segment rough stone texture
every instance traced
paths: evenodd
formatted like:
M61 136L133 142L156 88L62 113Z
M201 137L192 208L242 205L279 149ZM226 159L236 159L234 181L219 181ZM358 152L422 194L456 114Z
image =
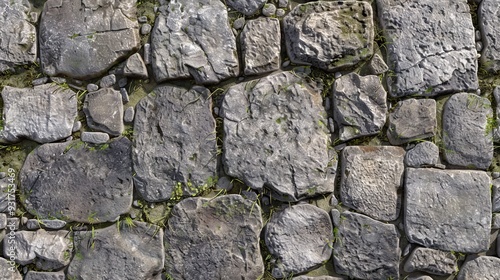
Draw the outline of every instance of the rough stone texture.
M114 136L120 136L124 129L123 118L123 106L121 92L109 88L105 88L94 92L87 93L84 103L83 109L87 118L87 123L90 128L97 130L102 131Z
M240 38L242 49L242 53L245 67L244 72L245 75L260 74L272 71L279 69L280 65L281 39L281 32L279 19L274 18L261 18L263 17L252 20L248 20L241 33Z
M383 74L389 70L389 69L387 65L383 59L379 54L374 54L368 65L368 68L371 74L374 75L378 75Z
M228 6L232 8L245 15L250 16L254 14L262 8L267 1L265 0L227 0L226 2Z
M3 38L0 42L0 72L13 71L15 67L35 62L37 51L37 39L36 28L30 22L28 14L30 13L32 7L28 0L15 0L11 1L3 0L0 3L0 38Z
M23 280L23 278L17 269L12 270L12 265L8 260L1 257L0 258L0 274L3 278L1 279L6 280Z
M26 224L26 227L31 230L42 228L47 229L61 229L65 227L67 223L67 222L60 220L55 220L45 219L41 220L35 219L29 219Z
M436 1L430 0L418 1L392 0L377 0L378 14L388 46L387 61L394 75L389 75L388 84L390 94L395 97L400 97L416 94L428 96L433 96L444 93L474 90L478 88L477 67L477 54L474 38L474 29L468 5L466 0L450 0Z
M418 139L428 138L434 136L437 128L436 109L436 101L433 99L406 99L408 100L399 101L389 115L389 123L387 133L388 138L391 144L395 145L399 145Z
M82 141L74 141L62 143L42 145L29 154L19 175L21 196L26 209L32 214L42 219L47 218L56 218L68 221L91 223L113 221L120 215L128 212L132 203L132 164L130 156L131 150L131 143L127 138L121 137L113 140L108 144L100 146L86 146Z
M373 41L374 37L373 14L372 8L367 2L355 1L332 2L326 1L298 4L283 20L283 25L286 41L287 52L292 62L300 64L309 64L328 71L335 71L344 67L352 66L370 57L373 53Z
M433 143L428 141L424 142L418 143L415 147L410 150L406 152L405 161L406 166L411 167L418 167L433 166L439 163L439 147Z
M141 56L137 53L135 53L127 59L124 65L123 72L124 76L131 77L141 79L146 79L148 78L148 74L146 66Z
M263 6L262 11L262 15L267 16L265 17L270 17L275 15L277 9L275 5L271 3L267 3Z
M304 276L300 276L292 278L292 280L345 280L347 279L342 277L324 276L320 276L314 277L306 276L302 275Z
M222 162L228 175L241 179L245 184L254 189L261 190L265 186L277 194L273 198L288 201L333 192L337 160L335 152L328 149L329 135L326 126L326 111L323 109L321 95L304 84L304 80L289 72L285 72L233 86L225 94L220 115L224 118L224 137Z
M493 120L492 108L489 100L471 93L459 93L451 96L444 105L443 114L443 133L444 155L445 159L449 164L463 167L486 170L490 166L493 156L493 148L491 120Z
M493 213L491 227L492 230L500 229L500 213Z
M497 256L500 256L500 235L498 235L497 240Z
M497 30L500 23L500 11L497 0L482 0L478 10L478 21L481 32L483 46L481 56L481 67L489 71L496 72L500 70L500 48L497 43L500 39L500 32Z
M272 270L272 275L277 278L287 277L308 271L317 266L330 259L332 252L333 228L331 220L327 212L315 206L308 204L299 204L287 208L284 210L273 215L267 224L265 234L265 243L270 252L273 256L271 260L277 261Z
M110 140L109 134L101 132L82 132L81 135L81 141L94 144L103 144Z
M377 134L383 127L385 123L387 114L386 93L378 77L373 75L362 77L354 73L350 73L335 80L333 88L334 118L340 130L340 140L345 141L358 137Z
M491 179L485 172L479 171L424 169L407 168L406 172L405 199L405 228L407 237L410 242L419 244L431 248L447 251L470 253L475 253L488 250L489 244L491 221L491 204L490 187Z
M500 279L500 258L491 256L481 256L471 260L465 262L461 268L459 273L456 280L467 280L484 279L491 280Z
M6 86L2 90L3 110L3 121L4 127L0 134L0 143L18 142L23 138L27 138L40 143L44 143L51 142L63 139L71 135L74 121L77 115L77 101L76 94L72 91L68 89L64 89L54 84L45 84L31 88L17 88Z
M28 271L28 272L25 277L24 280L64 280L66 279L65 275L63 271L57 272L44 272L32 271Z
M122 223L119 225L112 225L108 227L91 231L85 231L75 232L75 250L81 254L81 257L74 257L69 266L67 273L68 279L72 277L79 279L94 279L98 280L113 279L134 280L138 279L149 280L157 280L160 273L163 268L164 258L163 230L155 225L142 222L134 222L134 225L126 225Z
M152 67L155 78L158 83L166 80L192 77L200 84L213 84L237 75L239 70L237 54L236 41L230 27L226 8L222 1L216 0L174 0L160 7L160 14L157 18L155 26L151 35L152 59Z
M100 76L115 64L137 50L140 45L140 39L136 14L136 0L64 0L50 0L45 3L41 18L39 34L41 64L44 72L50 76L65 75L78 79L88 79Z
M135 112L134 107L129 107L125 110L124 115L124 122L129 123L133 122L135 114Z
M134 178L135 186L143 198L149 201L161 201L169 199L174 191L178 194L195 194L204 185L215 183L216 171L216 148L215 121L212 115L212 107L209 90L203 87L195 86L190 89L166 85L157 87L154 91L137 104L134 126L134 141L133 158L135 175Z
M500 178L498 178L492 181L492 190L491 188L492 194L492 211L495 212L500 212Z
M165 231L166 253L165 268L167 273L174 279L200 279L201 274L203 279L212 279L231 280L236 276L240 279L259 279L265 271L259 245L259 236L263 225L259 205L238 195L224 195L212 199L200 198L187 198L176 204L172 211Z
M9 207L9 202L11 203L11 207L13 206L12 203L15 200L12 193L12 185L10 188L9 185L12 182L9 182L9 177L5 177L1 179L0 180L0 213L4 212L6 213L10 212Z
M7 215L3 213L0 213L0 230L3 229L5 229L7 225Z
M495 105L496 110L495 111L495 115L497 126L493 128L493 140L496 142L500 142L500 86L496 86L493 92L494 97L495 101Z
M411 254L408 258L403 269L407 272L412 272L417 270L427 272L431 274L438 275L448 275L453 273L458 270L456 257L452 253L426 248L416 248Z
M116 76L113 74L109 74L111 75L107 75L103 77L102 77L99 84L100 88L112 87L113 86L116 84Z
M370 279L399 279L399 272L398 270L400 257L399 240L398 233L394 225L382 223L360 214L348 212L342 214L342 220L336 231L338 235L334 237L335 241L333 257L334 266L336 272L353 278Z

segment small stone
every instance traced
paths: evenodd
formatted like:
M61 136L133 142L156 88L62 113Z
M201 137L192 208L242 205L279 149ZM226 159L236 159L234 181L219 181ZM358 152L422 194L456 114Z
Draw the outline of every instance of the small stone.
M324 276L311 277L311 276L302 275L302 276L293 277L292 280L346 280L346 278L342 277Z
M269 4L269 2L267 5L266 3L262 9L262 14L267 17L269 17L275 15L277 7L273 4Z
M125 104L129 102L129 96L127 91L126 88L120 88L120 92L122 99L123 104Z
M98 90L99 88L99 86L95 84L91 83L89 83L86 88L87 88L88 93L89 92L93 92Z
M439 161L439 150L438 146L431 142L427 141L418 143L415 147L406 152L405 161L406 166L411 167L420 167L435 166Z
M500 229L500 213L493 213L492 218L492 227L491 225L492 230Z
M5 229L7 225L7 215L3 213L0 213L0 230Z
M263 7L266 2L266 0L227 0L226 2L228 6L241 13L247 16L251 16L255 14L259 9Z
M412 248L412 244L410 243L408 243L404 249L402 255L404 257L405 257L410 254L411 248ZM404 230L404 224L402 227L399 226L397 227Z
M49 79L48 77L41 77L43 78L39 78L32 81L32 85L35 86L37 86L47 83Z
M214 107L213 110L214 114L218 116L219 116L219 111L220 111L219 107Z
M11 231L17 231L19 229L20 223L20 218L15 217L13 218L7 218L7 228Z
M282 66L283 68L288 67L290 64L290 60L288 60L284 62L283 61Z
M137 18L138 22L141 23L147 23L148 21L148 20L147 16L141 16Z
M244 27L245 23L245 18L243 17L241 17L237 19L233 22L233 27L236 29L242 29Z
M147 79L148 77L147 67L146 67L145 63L141 57L138 53L135 53L127 59L124 66L123 73L125 76L130 77L141 79Z
M36 229L42 228L45 229L55 230L64 228L66 226L67 222L60 220L50 220L44 219L40 220L36 219L29 219L26 224L27 228L31 230Z
M5 172L0 172L0 179L4 179L7 175L7 173Z
M147 65L151 64L151 45L149 43L145 43L143 47L143 59L145 64Z
M500 172L493 172L491 173L492 179L495 179L500 178Z
M500 212L500 179L496 179L492 181L492 185L491 189L492 195L492 212Z
M81 121L76 120L74 123L72 130L73 133L78 131L82 128L82 124Z
M114 74L110 74L110 75L105 76L101 79L100 84L100 88L106 88L114 86L116 83L116 76Z
M284 17L286 15L286 11L285 10L280 8L281 9L277 9L276 12L276 16L282 18L280 17Z
M28 221L28 218L23 216L22 218L21 216L21 225L26 225Z
M233 187L233 185L231 181L228 177L224 176L220 178L219 178L217 182L217 188L227 190L225 191L230 191Z
M151 32L152 26L150 24L146 23L142 25L140 30L140 34L143 35L147 35Z
M438 163L439 164L435 164L434 167L440 169L444 170L445 168L446 170L446 165Z
M95 144L103 144L110 140L109 134L101 132L82 132L81 136L81 140L84 142Z
M403 269L407 272L419 271L423 271L435 275L449 275L458 271L457 263L457 259L452 253L426 248L416 248L411 254L408 258Z
M389 115L389 121L387 135L391 144L395 145L399 145L418 139L428 138L434 136L437 128L436 107L436 101L433 99L406 99L397 103L395 107Z
M124 122L128 123L132 123L134 119L135 112L134 107L129 107L125 110L124 115Z
M340 225L341 219L341 215L340 211L336 209L332 209L331 211L331 215L333 224L334 227L338 227Z
M338 78L342 77L342 73L340 72L335 72L334 77L336 79L340 79Z
M334 133L335 131L335 127L333 118L328 118L328 126L330 133Z
M481 52L483 48L483 43L481 41L477 41L475 47L476 45L476 50L479 52Z
M258 197L256 193L252 191L242 191L241 194L243 198L244 196L244 198L255 202L256 201L258 200Z
M11 268L15 267L15 263L13 263L8 260L1 257L0 258L0 275L2 275L2 279L5 280L23 280L23 278L17 269L13 269Z
M26 227L30 230L40 229L41 228L40 223L37 219L29 219L27 223L26 222Z
M368 68L371 74L374 75L379 75L383 74L389 70L389 68L383 59L379 54L374 54L368 65Z
M488 279L500 279L500 258L491 256L481 256L465 262L461 268L456 280L465 280ZM483 0L483 2L486 1L488 0Z
M476 30L475 33L475 40L477 41L481 41L482 39L481 35L481 31L480 30Z
M65 280L66 278L64 272L65 271L53 272L46 272L32 271L28 271L24 279L25 280Z
M330 201L330 206L337 206L339 203L338 199L335 197L336 196L332 194Z
M279 0L278 3L278 7L281 8L287 8L289 4L289 0Z
M110 88L104 88L94 92L87 93L84 103L83 110L87 118L87 123L90 128L107 133L113 136L120 136L124 129L123 118L123 105L121 93Z
M118 80L118 87L123 88L125 88L128 82L128 79L125 77L124 77Z
M495 101L495 109L496 107L495 113L497 125L494 127L493 132L493 140L496 142L500 142L500 86L496 86L494 90L493 89L493 93Z

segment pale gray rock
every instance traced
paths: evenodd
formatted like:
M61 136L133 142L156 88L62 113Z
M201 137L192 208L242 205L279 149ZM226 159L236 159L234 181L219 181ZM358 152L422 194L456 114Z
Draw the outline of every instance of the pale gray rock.
M3 129L0 133L0 143L6 143L19 142L23 137L41 143L45 143L52 142L66 138L71 135L74 121L77 115L77 101L76 94L72 91L68 89L64 89L54 84L45 84L31 88L17 88L6 86L2 90L3 110Z
M391 144L396 145L400 145L414 140L426 138L434 136L437 128L436 109L436 101L433 99L406 99L397 103L389 115L389 121L387 133L388 138Z
M7 218L7 228L11 231L15 231L19 230L20 222L20 218L16 217L12 218Z
M465 262L461 268L456 280L469 280L484 279L491 280L500 279L500 258L491 256L481 256L471 260Z
M423 142L419 143L414 147L410 150L406 152L405 161L406 166L411 167L420 167L433 166L439 163L439 147L433 143L428 141Z
M143 35L147 35L151 32L152 26L150 24L146 23L142 25L140 30L140 34Z
M445 0L441 1L425 0L420 1L390 0L377 0L378 14L379 19L387 45L387 61L392 71L387 80L390 94L395 97L401 97L415 94L427 96L434 96L445 93L476 90L478 86L477 69L477 54L474 38L474 29L469 8L466 0Z
M64 271L54 272L46 272L32 271L28 271L28 272L25 277L24 280L66 280L65 276Z
M47 78L49 77L41 77L43 78L39 78L32 81L32 85L35 86L37 86L47 83L49 79Z
M340 190L341 200L344 205L380 221L392 221L398 218L401 205L401 191L403 183L404 161L405 152L403 148L388 146L348 146L343 149L341 156L341 183ZM384 177L379 175L384 173Z
M141 23L147 23L148 21L148 17L146 16L142 16L138 17L138 22Z
M258 279L264 274L264 266L259 245L259 236L263 226L260 207L257 203L244 199L238 195L225 195L210 199L197 197L184 199L173 207L165 232L165 251L165 271L174 279L200 279L201 274L203 279L212 279L231 280L237 277L241 279Z
M254 14L262 8L267 1L268 0L226 0L226 2L228 6L245 15L250 16Z
M177 195L194 195L204 186L210 186L215 183L216 171L216 146L215 121L212 115L212 105L209 90L203 87L195 86L189 89L167 85L157 87L157 88L137 104L134 125L134 140L133 159L135 175L134 179L135 187L142 197L148 201L163 201L169 199L175 190Z
M99 88L99 86L95 84L91 83L89 83L86 88L88 92L90 92L97 91Z
M125 110L124 115L124 122L129 123L133 122L135 114L135 112L134 107L129 107Z
M100 88L102 88L113 87L116 83L116 76L113 74L109 74L111 75L104 76L100 81Z
M493 128L493 140L496 142L500 142L500 86L496 86L493 92L493 93L495 101L495 109L496 107L495 113L496 123L497 123L496 127Z
M82 129L82 125L81 121L75 120L75 121L72 128L72 132L76 132L80 131L81 127Z
M126 137L119 137L106 144L99 146L90 146L80 141L41 145L29 154L19 175L21 196L25 207L30 213L41 219L51 218L88 223L93 223L113 221L120 215L129 212L132 202L132 180L131 143Z
M443 131L444 157L447 162L452 165L476 169L488 169L493 158L493 152L492 127L491 123L493 116L491 105L489 100L471 93L458 93L451 96L444 105L443 114Z
M411 254L408 258L403 269L407 272L419 271L423 271L435 275L449 275L458 271L457 260L455 256L451 252L447 252L426 248L416 248Z
M478 22L482 37L483 46L480 60L481 62L481 67L488 71L495 72L500 71L500 48L497 43L500 39L500 32L497 30L500 23L500 11L497 0L482 0L478 10Z
M500 212L500 178L498 178L494 180L493 179L491 188L492 196L492 211L495 212Z
M336 231L333 259L335 271L340 274L346 275L353 278L370 279L399 279L399 265L400 257L399 240L398 233L395 226L377 221L363 215L346 211L342 215L341 222Z
M275 18L261 18L263 17L252 20L248 20L241 33L240 38L242 49L242 53L245 67L244 72L245 75L260 74L276 70L278 70L280 66L281 40L281 32L279 20Z
M244 17L241 17L237 19L233 22L233 28L238 29L242 29L244 27L245 23L246 22Z
M389 69L389 68L383 59L379 54L374 54L370 61L368 65L368 68L371 74L374 75L380 75L386 73Z
M110 137L109 134L101 132L82 132L81 135L81 141L88 143L95 144L103 144L109 141Z
M446 251L451 251L469 253L475 253L488 250L489 246L492 213L491 212L491 204L490 187L491 179L486 172L478 171L456 170L420 169L407 168L406 172L405 197L405 229L408 240L426 247Z
M324 276L318 276L316 277L306 276L302 275L304 276L293 277L292 280L345 280L347 279L342 277Z
M304 198L333 192L337 157L336 152L328 149L329 136L326 118L327 114L322 105L322 99L319 93L309 88L303 79L289 72L284 72L232 86L225 94L220 114L224 119L224 141L222 161L227 175L241 179L249 187L260 191L265 186L274 192L273 198L286 201L296 201Z
M156 225L135 221L131 226L123 223L113 225L100 229L89 231L78 231L74 233L75 247L76 252L81 253L73 258L68 268L67 275L68 279L113 279L134 280L138 279L149 280L158 280L163 268L164 258L163 230Z
M497 240L497 256L500 256L500 235L498 235Z
M362 77L355 73L350 73L335 80L333 88L334 118L340 130L340 140L344 141L363 136L373 135L379 133L385 124L387 112L386 93L378 77L373 75Z
M23 280L23 278L15 266L15 263L10 263L10 261L1 257L0 258L0 275L2 275L3 279L4 280Z
M262 15L263 15L267 17L271 17L271 16L275 15L277 9L275 5L271 3L267 3L263 6L262 11Z
M87 123L90 128L107 133L113 136L120 136L124 129L123 118L123 105L121 93L111 88L106 88L93 92L87 93L84 103L83 110L85 113L87 119Z
M151 63L152 56L151 51L151 44L147 43L145 43L143 47L143 58L146 65L150 65Z
M313 65L321 69L333 72L343 68L355 65L373 55L373 43L374 35L373 12L370 3L359 1L317 1L298 5L283 18L283 25L286 41L287 52L292 62L299 64Z
M289 4L289 0L278 0L278 7L283 8L287 8Z
M124 65L123 70L123 75L134 78L142 79L146 79L148 78L148 74L146 66L141 56L137 53L135 53L127 59Z
M198 84L214 84L228 78L237 76L239 71L236 41L229 25L227 10L221 0L174 0L160 7L160 14L157 18L155 26L151 35L152 59L152 67L155 78L158 83L168 80L193 77Z
M299 204L284 209L284 210L273 215L267 224L265 232L265 242L267 247L272 255L271 262L275 262L272 272L273 277L278 278L282 278L301 273L306 272L320 265L330 259L332 252L333 232L333 228L331 220L327 212L313 205L307 204Z
M36 219L29 219L26 224L26 227L31 230L40 229L40 228L47 229L55 230L64 228L66 226L67 222L60 220L54 219L56 220L44 219L40 220Z
M285 10L280 8L281 9L277 9L276 12L276 17L279 17L280 18L285 16L286 12Z
M50 0L45 3L41 18L39 33L41 66L44 72L50 76L63 75L83 80L97 77L105 73L108 69L134 52L140 47L140 37L136 14L136 0L69 0L65 1L57 0Z
M0 230L3 229L5 229L7 225L7 215L3 213L0 213Z

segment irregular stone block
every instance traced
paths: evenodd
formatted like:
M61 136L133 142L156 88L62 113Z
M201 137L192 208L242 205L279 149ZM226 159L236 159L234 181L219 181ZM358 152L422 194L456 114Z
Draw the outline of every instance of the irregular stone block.
M407 272L412 272L417 270L427 272L431 274L438 275L449 275L458 271L457 260L455 256L451 253L427 248L416 248L411 254L408 258L403 269Z
M133 122L135 114L135 112L134 107L129 107L125 110L124 115L124 122L129 123Z
M137 53L135 53L127 59L124 65L123 72L124 76L131 77L141 79L146 79L148 78L148 74L146 66L141 56Z
M326 276L322 276L312 277L303 275L301 276L300 276L292 278L292 280L346 280L346 278L340 277Z
M262 8L267 1L265 0L227 0L226 2L228 6L232 8L245 15L250 16L254 14Z
M481 256L471 260L465 262L457 276L457 280L464 280L487 279L500 279L500 258L491 256Z
M256 80L231 86L225 94L220 115L224 118L224 141L222 161L227 174L240 179L253 189L260 190L265 186L274 192L273 198L288 201L294 201L307 197L333 192L337 160L335 152L328 149L329 135L327 128L326 113L322 105L322 99L319 93L309 88L301 78L289 72L284 72Z
M497 123L496 127L493 128L493 140L496 142L500 142L500 86L496 86L493 92L496 106L495 107L496 109L495 111L496 125Z
M64 272L65 271L55 272L46 272L32 271L28 271L28 272L25 277L24 280L65 280L66 278Z
M383 59L379 54L374 54L368 65L368 68L371 74L374 75L380 75L386 73L389 69L389 68Z
M437 127L436 110L436 101L432 99L406 99L408 100L399 101L389 115L389 124L387 134L390 143L394 145L399 145L418 139L428 138L434 136Z
M26 224L26 227L31 230L43 228L44 229L61 229L65 227L67 223L67 222L60 220L53 220L45 219L41 220L35 219L29 219Z
M7 215L3 213L0 213L0 230L3 229L5 229L7 225Z
M88 143L97 144L101 144L108 143L106 142L110 140L109 134L101 132L82 132L81 135L81 141Z
M488 71L495 72L500 71L500 48L497 43L500 39L500 33L497 28L500 24L500 11L497 0L482 0L477 12L478 12L478 22L481 33L482 40L480 39L483 45L480 61L481 61L481 67Z
M3 279L6 280L23 280L23 278L15 266L6 259L0 257L0 275L2 275Z
M500 229L500 213L493 213L492 218L491 229L493 230Z
M468 253L476 253L488 250L492 213L491 215L490 178L486 172L478 171L456 170L420 169L407 168L406 172L405 199L405 228L407 237L410 242L419 244L429 248Z
M100 85L99 83L100 88L105 88L114 86L116 83L116 76L113 74L109 74L111 75L104 76L100 81Z
M406 152L405 161L406 166L411 167L416 167L433 166L439 163L439 150L438 146L431 142L426 141L424 142L418 143L415 147L410 150Z
M498 179L493 180L491 189L492 195L492 211L495 212L500 212L500 178L496 178Z
M124 129L123 118L123 106L121 92L109 88L105 88L94 92L87 93L84 103L83 109L87 118L87 123L90 128L97 130L102 131L114 136L120 136Z

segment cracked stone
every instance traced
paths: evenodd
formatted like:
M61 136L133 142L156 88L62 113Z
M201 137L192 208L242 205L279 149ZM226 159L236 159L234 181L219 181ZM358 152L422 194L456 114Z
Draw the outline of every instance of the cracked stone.
M500 269L498 269L500 266L500 258L491 256L481 256L471 260L465 262L457 276L457 280L464 280L487 279L500 279Z
M433 143L428 141L418 143L415 147L410 150L406 152L405 160L405 164L409 167L419 167L434 166L439 163L439 147Z

